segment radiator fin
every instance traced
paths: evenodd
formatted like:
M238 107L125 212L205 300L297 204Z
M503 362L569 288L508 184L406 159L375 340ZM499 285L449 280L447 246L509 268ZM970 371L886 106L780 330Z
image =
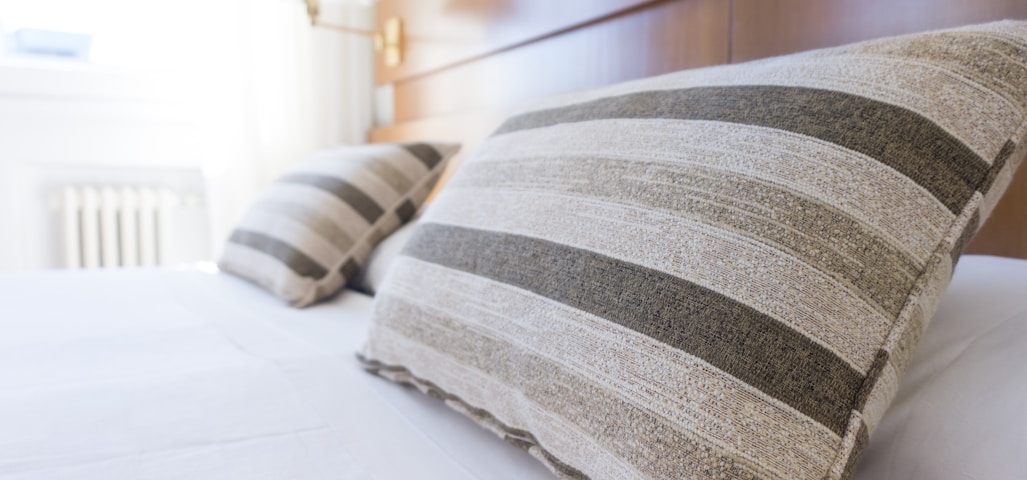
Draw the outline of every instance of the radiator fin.
M178 195L166 188L158 187L106 186L85 185L64 187L61 197L65 266L72 269L87 268L111 268L161 265L167 240L169 212L179 204Z

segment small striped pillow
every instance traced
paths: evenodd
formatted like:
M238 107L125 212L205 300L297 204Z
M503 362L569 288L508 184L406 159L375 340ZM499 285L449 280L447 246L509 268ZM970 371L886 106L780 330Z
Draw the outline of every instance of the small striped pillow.
M987 216L1027 151L1027 22L999 23L893 38L743 64L688 71L549 99L509 119L464 165L423 218L377 294L371 331L360 357L366 368L387 378L416 384L537 457L562 478L784 479L811 480L847 478L893 395L915 345L944 291L961 250Z
M244 216L230 236L219 262L220 268L257 283L297 307L307 306L338 291L359 271L375 245L412 217L424 202L441 175L447 161L458 149L458 145L431 143L377 144L344 147L319 152L301 162L265 190Z

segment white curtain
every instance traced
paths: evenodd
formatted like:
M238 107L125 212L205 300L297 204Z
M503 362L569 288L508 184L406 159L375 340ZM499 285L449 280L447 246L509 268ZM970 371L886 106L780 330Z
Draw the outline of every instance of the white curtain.
M317 149L336 145L363 143L373 121L373 45L369 38L311 27L303 2L296 0L234 0L238 8L238 64L230 66L228 75L237 77L220 86L239 118L241 158L209 170L210 190L223 200L223 209L214 213L214 238L224 238L232 223L262 186L272 181L291 164ZM351 2L322 2L320 21L373 30L373 7L365 3Z
M128 72L128 77L146 79L132 85L163 122L152 128L168 128L181 133L172 150L159 142L140 154L163 164L202 168L207 184L208 205L211 216L211 252L217 252L233 224L258 191L291 164L318 148L363 142L373 120L373 45L369 38L311 27L302 0L0 0L0 23L8 32L25 27L86 33L94 36L91 60L102 72ZM369 0L322 0L321 21L372 30L374 4ZM171 150L194 156L185 160Z
M247 15L244 36L244 74L250 125L251 143L262 162L265 182L276 177L284 167L314 149L331 145L363 142L372 120L372 45L370 39L311 26L302 2L294 0L244 0ZM364 6L341 3L325 3L320 17L322 21L367 29L373 29L372 10Z

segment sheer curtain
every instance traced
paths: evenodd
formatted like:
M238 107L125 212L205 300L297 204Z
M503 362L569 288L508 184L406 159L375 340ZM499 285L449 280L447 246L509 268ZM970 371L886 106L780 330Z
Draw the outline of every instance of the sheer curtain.
M211 189L216 192L221 188L225 199L224 211L215 213L215 237L223 238L234 219L247 205L260 187L276 178L289 165L316 149L342 144L362 143L373 122L373 47L371 39L318 28L312 28L303 3L297 0L237 0L239 16L238 65L230 67L238 77L221 86L227 92L226 99L237 95L235 110L240 116L241 133L240 157L237 165L223 164L210 172ZM373 6L365 2L322 2L321 21L367 29L373 29Z
M372 117L372 45L370 39L318 28L312 29L303 2L292 0L245 0L246 17L243 67L249 112L251 144L259 150L254 154L261 159L267 181L298 156L315 148L342 143L359 143L364 139ZM372 11L369 7L353 3L324 3L321 15L323 21L369 29L373 28Z
M301 0L0 0L0 24L9 32L25 27L85 33L93 36L90 64L81 67L132 80L130 87L143 93L135 96L162 121L143 133L163 140L149 144L139 157L149 157L148 164L202 169L206 181L212 253L216 253L237 218L261 188L291 164L317 148L363 142L372 122L373 50L371 39L311 27ZM372 29L374 4L369 0L322 0L322 21Z

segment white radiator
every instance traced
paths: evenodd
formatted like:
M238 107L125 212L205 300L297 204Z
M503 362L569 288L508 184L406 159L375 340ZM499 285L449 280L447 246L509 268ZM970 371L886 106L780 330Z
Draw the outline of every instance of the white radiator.
M80 185L63 188L61 202L64 257L66 268L129 267L163 265L166 260L165 252L169 242L169 221L173 210L181 204L179 196L167 188L159 187L141 187Z

